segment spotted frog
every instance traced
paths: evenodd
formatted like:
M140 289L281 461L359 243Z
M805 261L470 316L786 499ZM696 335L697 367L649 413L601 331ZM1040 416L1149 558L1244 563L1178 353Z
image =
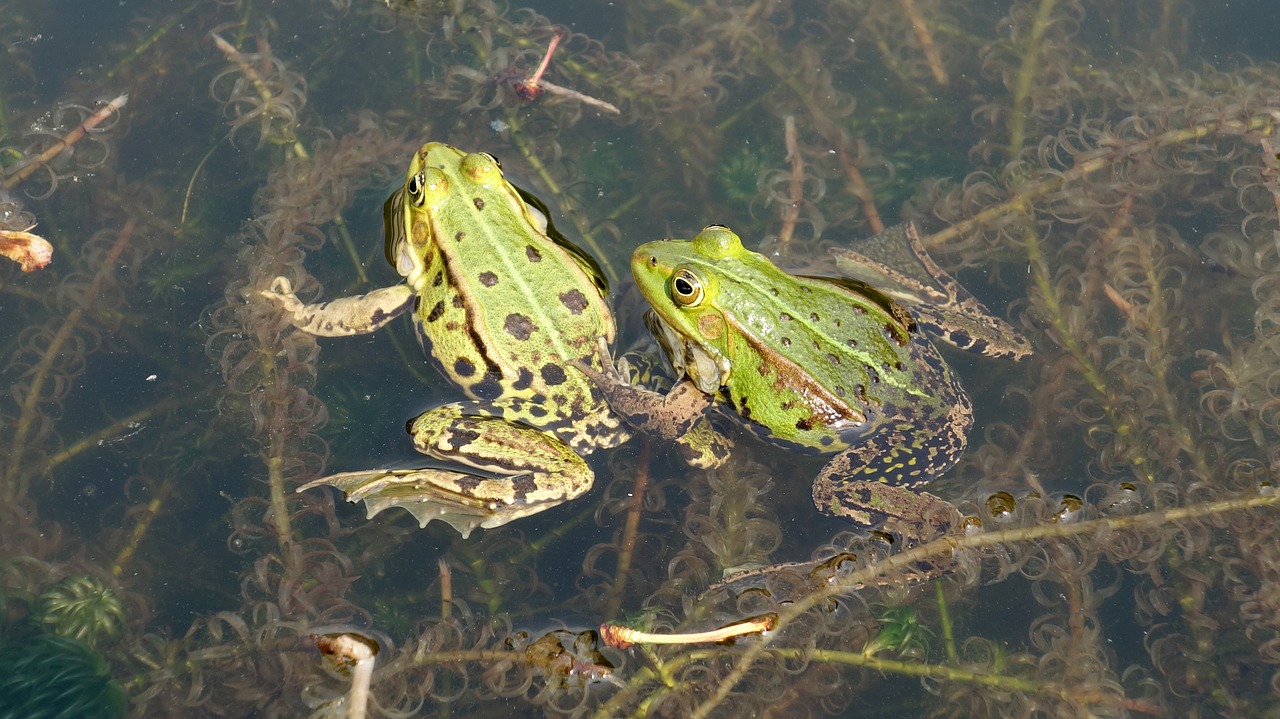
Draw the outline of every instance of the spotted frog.
M323 485L337 487L353 502L366 501L369 517L392 505L408 509L424 527L433 518L449 523L465 537L477 527L492 528L573 499L590 489L594 476L582 455L622 443L631 433L579 367L603 370L597 342L612 343L616 323L604 299L609 287L595 260L556 231L542 202L506 181L496 158L484 153L467 153L441 143L427 143L412 157L404 184L385 203L386 257L404 279L402 284L320 304L303 305L283 276L263 295L279 304L299 330L326 337L369 334L409 310L422 345L444 374L468 399L429 410L407 424L417 450L456 466L447 468L383 469L336 474L305 484L299 492Z
M670 438L680 437L714 403L760 439L800 452L833 455L812 484L812 497L819 510L875 527L892 518L905 531L921 536L950 527L956 513L948 504L916 489L953 466L963 451L973 422L971 401L924 331L921 318L953 330L940 336L960 346L1012 357L1028 353L1029 345L1011 327L991 315L927 257L913 227L894 228L894 236L864 245L841 260L890 288L888 292L859 279L798 276L784 272L763 256L745 249L739 237L725 226L708 226L691 241L668 240L644 244L635 250L630 264L638 288L650 306L646 321L681 380L667 397L590 366L583 370L600 384L614 409L638 429ZM886 248L896 243L910 266L930 268L918 273L882 263Z

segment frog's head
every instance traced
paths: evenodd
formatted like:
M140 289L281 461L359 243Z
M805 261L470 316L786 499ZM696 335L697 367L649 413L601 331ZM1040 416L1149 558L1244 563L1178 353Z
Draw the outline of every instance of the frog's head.
M465 153L443 143L430 142L424 145L411 158L403 185L395 190L384 203L385 258L410 284L425 271L426 254L432 242L429 215L450 192L450 170L458 166Z
M653 310L653 316L660 324L650 323L676 369L685 371L704 392L714 392L728 380L731 359L729 329L724 309L719 305L720 273L716 264L750 254L742 245L740 238L725 226L713 225L707 227L692 240L669 240L647 243L637 248L632 257L632 272L639 289Z

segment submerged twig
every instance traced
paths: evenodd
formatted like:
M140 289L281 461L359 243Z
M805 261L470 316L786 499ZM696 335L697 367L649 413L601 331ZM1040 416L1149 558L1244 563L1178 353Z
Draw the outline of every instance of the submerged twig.
M638 534L640 518L644 507L644 500L648 479L650 442L646 438L642 442L640 455L637 460L631 498L627 513L614 581L605 615L609 618L616 617L621 605L629 575Z
M22 166L3 181L2 188L11 189L80 140L88 131L92 130L116 113L127 103L128 95L122 94L113 99L44 151L34 160Z
M798 136L793 115L787 115L784 121L784 133L787 159L791 167L790 178L788 182L788 193L789 201L781 207L782 222L778 238L779 245L784 247L791 241L800 213L800 208L804 203L804 161L798 145Z
M543 91L569 98L611 114L621 114L620 109L610 103L551 82L543 78L554 52L567 33L562 28L556 28L547 50L535 71L529 76L511 81L511 86L518 97L526 102L531 102L537 99ZM499 80L508 77L507 73L500 73Z
M924 18L915 5L914 0L898 0L900 6L906 15L919 42L927 64L936 82L941 86L945 87L949 85L950 80L942 61L931 32Z
M624 626L605 624L600 627L600 638L606 645L624 649L636 644L673 644L719 643L741 636L756 634L762 635L774 629L777 622L777 615L770 613L731 624L714 630L691 633L657 634L639 631Z

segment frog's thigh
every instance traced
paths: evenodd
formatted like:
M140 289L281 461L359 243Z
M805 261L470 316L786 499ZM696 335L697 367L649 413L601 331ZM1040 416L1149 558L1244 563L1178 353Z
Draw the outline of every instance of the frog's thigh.
M274 302L284 310L295 327L309 334L327 337L338 337L372 333L411 307L416 295L409 286L402 284L376 290L367 294L336 299L329 302L304 305L295 295L288 278L276 277L269 290L261 291L262 296Z
M586 462L568 445L552 434L497 417L469 415L466 403L455 403L431 410L411 421L408 428L416 449L433 457L463 464L503 476L497 479L460 472L455 473L456 491L478 499L493 500L508 505L553 505L575 498L590 489L595 476Z
M894 424L881 428L835 457L824 467L812 487L815 506L825 513L846 517L863 526L879 527L889 520L905 522L903 530L917 537L930 535L935 530L944 530L954 522L955 513L949 504L930 494L913 489L943 473L953 466L965 448L970 424L968 412L962 406L923 426Z
M733 443L716 431L705 415L713 397L701 391L691 382L684 380L678 383L665 395L642 387L606 377L587 367L586 372L596 381L611 409L633 427L646 434L675 442L685 462L691 466L704 469L716 467L727 461Z
M713 399L687 380L680 381L665 395L638 385L634 385L616 376L605 375L589 367L578 367L594 381L615 414L621 416L628 424L644 433L670 440L676 440L693 429L704 415Z

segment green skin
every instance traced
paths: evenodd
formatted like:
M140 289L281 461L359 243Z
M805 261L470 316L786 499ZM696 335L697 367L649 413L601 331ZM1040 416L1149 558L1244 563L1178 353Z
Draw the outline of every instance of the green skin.
M946 364L905 307L867 285L851 280L794 276L780 270L763 256L745 249L737 235L722 227L711 225L690 241L663 241L641 245L632 256L632 271L639 289L652 308L650 326L683 380L666 396L626 384L618 377L586 372L597 379L615 411L642 430L667 437L677 437L715 403L761 439L797 451L833 455L812 485L817 508L871 527L896 518L916 535L950 526L955 512L936 498L913 490L953 466L965 447L972 420L971 402Z
M262 295L278 303L300 330L327 337L372 333L409 309L423 345L445 376L470 399L432 409L408 423L415 447L431 457L480 469L497 477L454 469L375 470L337 474L305 485L299 491L326 484L341 489L350 501L366 501L370 516L392 505L407 508L424 527L431 519L444 520L466 536L476 527L495 527L575 498L589 489L595 477L581 455L626 441L630 434L593 385L575 366L603 367L598 348L614 339L614 319L604 299L608 284L594 260L555 232L539 203L506 181L495 158L483 153L465 153L442 143L427 143L412 158L404 184L386 202L387 257L406 283L322 304L302 305L284 277Z

